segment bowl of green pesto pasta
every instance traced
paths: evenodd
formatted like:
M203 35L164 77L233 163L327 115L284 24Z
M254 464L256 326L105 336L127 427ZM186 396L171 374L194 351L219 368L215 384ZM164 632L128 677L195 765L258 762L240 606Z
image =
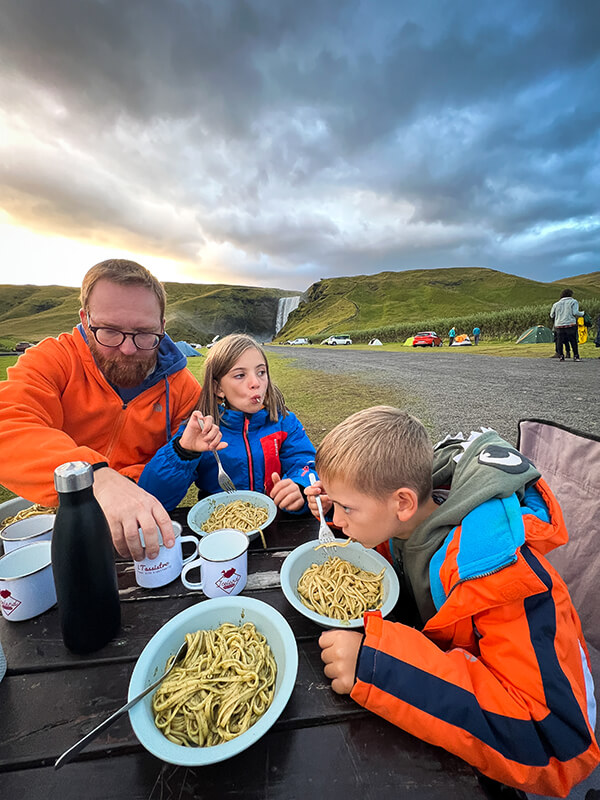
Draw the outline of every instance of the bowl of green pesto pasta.
M384 617L392 611L399 598L399 582L393 566L376 550L363 547L360 543L346 539L336 539L330 544L321 544L317 541L309 541L297 547L285 558L280 571L281 588L288 602L299 612L320 626L326 628L354 629L363 627L366 611L378 610Z
M183 611L167 622L149 641L136 663L130 681L128 697L133 698L157 678L185 639L188 643L187 653L157 689L130 709L129 716L136 737L150 753L168 763L192 767L220 762L238 754L260 739L272 726L285 708L294 687L298 666L298 653L295 638L287 622L279 612L264 602L240 595L206 600ZM245 670L250 677L244 679Z
M237 490L231 493L223 492L208 496L195 504L188 512L187 521L190 528L201 537L212 531L228 528L239 530L247 533L250 539L256 538L260 532L270 525L275 518L277 511L275 504L269 496L255 491L245 490Z

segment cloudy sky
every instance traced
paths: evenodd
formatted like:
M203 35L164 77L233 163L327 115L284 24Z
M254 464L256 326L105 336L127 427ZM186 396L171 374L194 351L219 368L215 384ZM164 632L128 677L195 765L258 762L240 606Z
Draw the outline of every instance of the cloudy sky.
M0 51L0 283L78 283L91 264L111 256L133 256L164 280L258 285L303 290L321 277L447 266L484 266L545 281L600 269L600 4L595 0L363 0L1 0Z

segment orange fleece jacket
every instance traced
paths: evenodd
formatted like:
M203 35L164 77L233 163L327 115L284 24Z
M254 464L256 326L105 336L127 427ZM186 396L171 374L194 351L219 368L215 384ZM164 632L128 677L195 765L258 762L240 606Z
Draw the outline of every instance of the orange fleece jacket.
M170 416L171 430L176 431L181 422L189 416L197 404L201 390L199 383L186 368L177 370L143 392L128 403L124 403L99 370L88 345L76 327L71 334L65 333L56 338L49 338L27 350L7 372L8 380L0 384L0 484L31 501L51 506L57 505L58 499L53 483L54 468L73 459L91 462L107 461L111 467L136 481L145 464L168 439L166 413ZM168 402L166 383L167 379L169 383Z

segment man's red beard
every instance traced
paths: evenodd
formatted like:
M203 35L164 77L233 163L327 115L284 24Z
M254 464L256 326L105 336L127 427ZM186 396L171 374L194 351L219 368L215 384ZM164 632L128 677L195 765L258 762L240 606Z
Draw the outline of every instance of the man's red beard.
M147 355L141 356L139 351L134 356L124 356L117 347L109 356L101 352L97 343L92 334L88 331L88 342L90 349L99 368L109 382L121 388L132 388L139 385L155 367L157 358L157 350L147 351Z

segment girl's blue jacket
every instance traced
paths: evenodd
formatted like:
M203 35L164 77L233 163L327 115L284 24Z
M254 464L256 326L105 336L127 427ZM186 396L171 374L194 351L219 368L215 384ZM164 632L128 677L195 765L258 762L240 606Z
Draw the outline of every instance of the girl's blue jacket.
M315 449L296 416L290 412L276 422L271 421L267 410L263 409L251 415L226 408L220 423L223 439L229 446L218 452L224 467L238 490L254 490L268 495L273 487L272 473L277 472L281 478L290 478L302 487L309 486L309 471L314 472ZM176 507L195 480L199 490L199 499L221 491L217 478L218 470L216 460L211 452L200 453L197 458L185 458L176 451L174 442L185 430L185 422L180 427L175 437L160 449L145 467L138 482L141 487L152 494L169 510Z

